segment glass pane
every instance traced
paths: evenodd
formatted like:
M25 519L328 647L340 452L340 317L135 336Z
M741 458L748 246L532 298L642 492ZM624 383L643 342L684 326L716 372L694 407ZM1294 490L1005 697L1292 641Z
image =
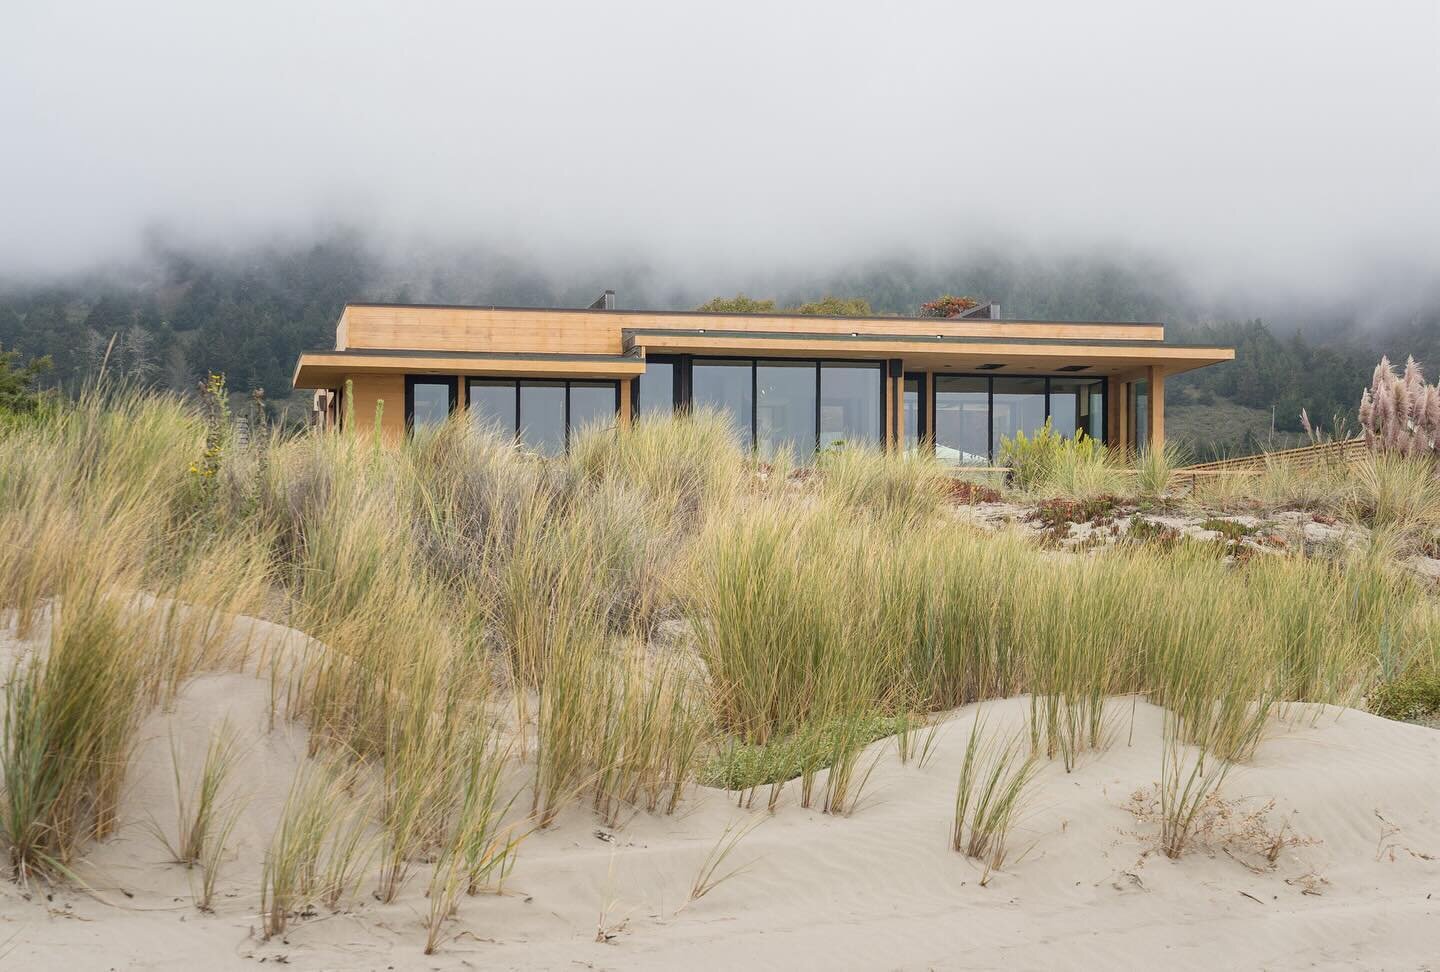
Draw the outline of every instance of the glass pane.
M977 377L938 376L934 378L935 386L934 427L937 459L959 465L983 465L989 462L990 415L989 410L988 379Z
M668 414L673 413L675 368L674 363L659 361L647 361L645 372L638 380L637 415L656 414Z
M554 456L563 453L565 442L565 386L563 382L527 382L520 383L520 439L526 447L542 455Z
M841 444L879 445L881 439L881 366L866 364L822 363L820 382L820 449Z
M697 359L692 364L692 400L695 408L714 408L728 412L742 447L751 448L752 400L752 363L748 361L726 361Z
M411 418L413 428L418 429L442 424L450 413L450 385L445 382L417 381L413 385L413 412Z
M905 378L903 392L903 427L905 452L916 452L919 448L921 419L920 410L920 378Z
M1131 426L1134 436L1134 447L1137 453L1143 453L1147 450L1149 437L1148 408L1148 380L1141 380L1132 383L1132 405Z
M614 427L617 410L616 384L612 382L570 382L570 430L571 436L585 428L597 426Z
M756 449L762 457L769 458L787 448L798 461L809 462L815 450L816 434L816 363L812 361L763 361L756 364Z
M1018 432L1022 432L1030 438L1044 426L1046 405L1045 378L1009 378L995 377L993 381L993 440L996 451L1000 450L1003 438L1014 438Z
M468 383L468 414L471 423L475 428L513 437L516 433L516 381L472 379Z
M1050 405L1052 427L1057 433L1067 437L1075 435L1077 431L1084 431L1086 435L1098 440L1103 438L1103 379L1088 378L1082 379L1056 378L1051 380Z

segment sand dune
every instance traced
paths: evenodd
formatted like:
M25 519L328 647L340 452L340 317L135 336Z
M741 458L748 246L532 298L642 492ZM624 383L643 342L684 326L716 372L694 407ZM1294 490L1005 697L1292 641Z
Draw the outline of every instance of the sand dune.
M1131 813L1131 795L1156 781L1160 764L1161 711L1144 703L1112 702L1113 744L1066 774L1058 763L1044 767L1015 844L1024 854L982 888L978 867L947 848L958 769L971 719L982 709L991 728L1020 729L1028 706L1018 698L950 712L934 758L924 767L899 764L893 740L871 746L875 764L859 809L847 818L799 808L796 783L789 785L777 813L741 810L724 792L698 789L673 818L638 813L610 831L582 806L568 809L553 828L528 838L502 894L464 898L441 953L423 956L426 867L418 868L398 902L383 907L365 892L341 914L322 913L296 924L284 940L259 941L257 913L261 859L307 738L304 728L272 717L269 680L232 672L194 678L171 712L155 713L142 729L118 837L94 848L77 870L93 891L21 889L0 883L0 951L12 968L121 969L249 968L282 960L297 968L726 968L849 969L1122 967L1183 968L1429 968L1440 951L1440 850L1440 731L1382 720L1358 711L1297 707L1275 725L1255 760L1232 774L1223 792L1238 815L1275 803L1265 820L1272 831L1285 820L1298 841L1270 864L1241 842L1202 845L1177 862L1150 850L1156 826ZM239 732L245 753L238 777L249 805L232 839L216 914L203 916L190 904L190 872L169 863L148 822L174 827L171 734L182 744L187 778L194 775L211 730L224 719ZM762 819L723 866L748 865L698 901L686 902L696 872L728 825ZM595 941L603 910L608 943Z

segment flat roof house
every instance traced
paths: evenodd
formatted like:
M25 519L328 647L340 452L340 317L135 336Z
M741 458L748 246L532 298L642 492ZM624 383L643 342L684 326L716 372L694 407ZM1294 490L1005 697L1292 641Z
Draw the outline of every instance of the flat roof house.
M322 421L334 424L350 410L360 433L374 429L378 402L382 436L397 441L409 429L440 422L455 410L516 435L527 447L547 455L562 452L570 432L592 422L626 426L633 416L709 405L729 411L741 441L766 456L787 445L800 457L839 442L933 449L941 459L964 466L991 461L1003 437L1038 429L1048 418L1063 435L1081 430L1106 442L1139 449L1163 443L1165 377L1234 358L1233 348L1166 343L1163 324L999 320L987 304L960 318L845 317L616 310L609 292L588 309L558 309L358 303L347 304L337 324L335 349L302 353L294 375L295 388L314 389ZM355 401L342 401L348 382Z

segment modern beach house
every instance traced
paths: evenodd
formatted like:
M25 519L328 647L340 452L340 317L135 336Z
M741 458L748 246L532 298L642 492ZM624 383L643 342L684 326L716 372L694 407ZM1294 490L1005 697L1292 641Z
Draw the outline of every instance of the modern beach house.
M996 306L983 304L959 318L856 317L619 310L608 292L587 309L351 303L337 322L335 349L302 353L293 376L296 388L314 390L318 421L337 426L348 415L363 435L376 428L390 441L462 410L472 420L516 435L524 446L545 455L562 452L572 431L596 422L623 428L636 416L708 406L728 411L740 441L763 456L789 447L799 459L837 443L863 443L903 449L934 449L939 458L961 466L991 462L1003 437L1039 429L1048 418L1056 431L1069 436L1080 430L1105 442L1142 450L1164 440L1164 390L1167 376L1231 359L1234 349L1167 343L1159 323L1069 322L999 319Z

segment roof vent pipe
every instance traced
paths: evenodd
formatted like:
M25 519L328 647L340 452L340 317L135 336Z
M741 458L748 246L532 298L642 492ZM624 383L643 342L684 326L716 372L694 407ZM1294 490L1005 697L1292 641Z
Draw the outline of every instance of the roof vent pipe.
M611 310L615 309L615 291L607 289L590 305L588 309L596 309Z

